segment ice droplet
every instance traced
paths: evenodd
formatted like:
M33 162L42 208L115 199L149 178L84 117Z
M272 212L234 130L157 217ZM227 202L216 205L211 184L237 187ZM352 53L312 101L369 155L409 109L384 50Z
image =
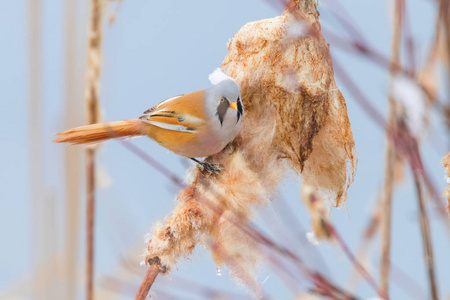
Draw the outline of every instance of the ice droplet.
M314 232L308 232L307 234L306 232L306 237L309 242L313 245L318 245L319 243L319 242Z
M220 267L217 267L216 272L217 276L222 276L222 273Z

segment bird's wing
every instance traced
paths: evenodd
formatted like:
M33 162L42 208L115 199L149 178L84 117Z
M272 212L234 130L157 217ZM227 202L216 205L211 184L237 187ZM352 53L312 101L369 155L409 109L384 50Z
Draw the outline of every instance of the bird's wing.
M148 110L139 118L146 123L165 129L186 132L195 132L199 127L205 123L204 100L204 90L185 95L182 95L170 98L162 102Z
M149 114L154 111L158 109L158 107L159 107L165 103L167 104L168 103L171 101L181 97L185 95L184 94L180 94L180 95L175 96L167 99L152 107L143 112L144 116L145 114Z

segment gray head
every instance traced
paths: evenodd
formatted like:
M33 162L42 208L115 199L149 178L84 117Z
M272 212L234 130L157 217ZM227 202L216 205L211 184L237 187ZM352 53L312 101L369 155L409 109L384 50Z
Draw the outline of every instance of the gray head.
M240 97L240 91L239 87L234 80L230 79L225 79L214 85L206 91L206 110L211 117L216 117L222 126L226 119L234 119L234 124L242 121L243 113L243 108L242 101Z
M222 125L224 120L227 116L233 117L234 113L237 122L241 120L244 109L242 105L241 96L238 85L231 79L227 79L220 82L216 85L212 86L209 90L209 94L211 98L211 102L215 104L217 108L215 114L219 121Z
M220 144L219 151L232 141L239 134L243 127L243 118L244 110L239 87L233 78L229 77L221 69L216 69L209 77L210 81L214 85L205 91L205 111L208 118L208 130L212 133L208 138L210 144L212 140L216 140Z

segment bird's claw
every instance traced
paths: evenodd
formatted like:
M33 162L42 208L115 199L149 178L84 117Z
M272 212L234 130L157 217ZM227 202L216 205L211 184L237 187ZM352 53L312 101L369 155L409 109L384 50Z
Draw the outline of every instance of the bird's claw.
M217 174L221 172L223 170L220 164L209 162L199 162L197 165L199 169L203 172L205 172L213 174Z

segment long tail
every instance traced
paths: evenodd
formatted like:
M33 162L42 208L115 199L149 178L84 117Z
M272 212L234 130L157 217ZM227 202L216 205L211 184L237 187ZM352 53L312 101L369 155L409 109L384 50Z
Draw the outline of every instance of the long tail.
M145 130L146 124L138 119L133 119L129 120L119 121L81 126L58 133L59 137L54 140L55 143L84 144L93 143L115 138L137 136L146 134Z

